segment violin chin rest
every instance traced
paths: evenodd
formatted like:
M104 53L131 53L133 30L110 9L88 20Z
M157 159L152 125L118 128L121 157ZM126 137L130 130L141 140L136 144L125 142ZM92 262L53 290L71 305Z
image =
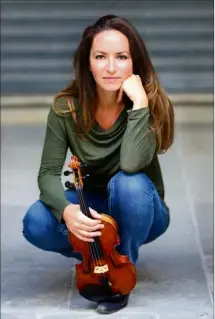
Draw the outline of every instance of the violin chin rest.
M79 290L79 294L86 299L91 301L96 302L107 300L109 298L118 300L122 295L120 294L113 294L108 291L103 287L99 285L89 285L80 291Z

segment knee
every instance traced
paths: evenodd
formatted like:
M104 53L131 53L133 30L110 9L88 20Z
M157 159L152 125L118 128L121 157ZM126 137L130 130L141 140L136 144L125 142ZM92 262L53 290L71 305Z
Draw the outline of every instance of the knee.
M110 181L108 185L109 197L109 205L111 214L118 218L118 222L128 225L131 229L134 225L134 229L136 228L137 224L142 225L143 219L145 223L151 223L153 218L153 199L154 195L153 193L155 188L151 181L144 173L130 174L125 173L121 171L114 176Z
M132 174L125 173L121 171L114 176L112 178L109 182L108 187L109 192L113 192L115 197L116 196L128 201L133 199L137 200L138 199L142 199L147 200L147 197L150 201L152 199L155 188L153 184L147 175L141 172Z
M48 211L48 210L42 202L38 200L35 203L30 206L26 214L23 219L23 234L26 239L32 243L35 243L46 237L48 230L52 225L50 225L50 221L47 215Z

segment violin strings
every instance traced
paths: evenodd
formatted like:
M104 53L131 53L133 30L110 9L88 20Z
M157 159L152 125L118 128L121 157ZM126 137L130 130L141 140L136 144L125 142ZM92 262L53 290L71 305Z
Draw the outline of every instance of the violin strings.
M99 254L96 243L92 242L89 242L88 245L90 249L92 255L95 260L99 262L97 263L95 262L94 264L99 266L100 263L100 266L103 266L101 265L101 261L99 257ZM80 200L83 206L83 208L87 214L87 212L88 208L86 204L86 200L85 202L83 192L84 191L80 190L79 191ZM104 279L106 279L106 277L104 273L101 274ZM95 258L94 256L94 252L98 257L99 258Z
M91 251L92 251L91 249L91 245L92 243L92 247L93 251L94 249L96 250L95 255L97 255L99 259L100 267L101 265L102 267L101 262L99 255L99 251L98 251L96 243L94 242L89 242L89 246ZM88 206L87 208L86 202L85 202L83 193L81 189L79 189L79 193L80 199L82 203L83 207L86 211L87 213ZM106 277L104 273L103 272L102 275L105 279ZM94 244L95 243L95 246ZM100 247L99 248L100 250ZM100 252L101 254L101 251ZM94 256L93 257L94 259Z
M96 266L96 260L99 259L99 255L94 249L94 248L93 244L91 248L91 245L89 245L89 246L91 253L93 259ZM83 195L80 189L77 189L79 196L80 202L82 205L83 208L87 213L85 201L84 200ZM92 242L88 243L91 244L91 243ZM98 255L98 258L95 257L97 257Z
M83 199L81 195L81 191L77 188L77 192L79 196L80 203L84 210L84 204ZM91 245L90 247L89 245L92 257L93 260L95 265L96 265L96 258L94 257L94 253L91 249Z
M80 197L83 207L87 214L87 212L88 208L84 199L83 193L80 191L79 194L80 192ZM99 254L98 249L95 253L95 255L97 255L99 259L100 262ZM92 245L92 249L93 248L97 249L96 245ZM90 244L93 244L93 242L91 243L90 241Z

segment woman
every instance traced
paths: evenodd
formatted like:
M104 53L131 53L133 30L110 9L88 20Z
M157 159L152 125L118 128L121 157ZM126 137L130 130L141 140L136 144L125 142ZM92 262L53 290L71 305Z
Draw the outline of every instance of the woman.
M39 248L82 260L81 255L73 251L68 239L68 229L81 240L89 242L101 234L99 230L103 228L99 211L113 216L119 226L120 244L117 248L121 254L127 255L135 266L138 259L138 251L141 245L151 242L165 232L169 224L169 211L164 200L164 184L157 155L166 152L173 142L174 128L174 115L172 105L160 86L143 41L133 26L126 20L110 14L100 18L94 25L86 28L74 58L74 70L75 78L70 85L56 96L48 116L46 133L38 179L40 198L29 209L23 221L24 226L23 234L29 242ZM81 212L75 188L65 191L60 180L68 148L82 162L86 164L86 170L90 175L84 183L84 191L93 219L88 218ZM97 311L101 313L115 312L128 304L129 293L117 299L109 299L98 302Z

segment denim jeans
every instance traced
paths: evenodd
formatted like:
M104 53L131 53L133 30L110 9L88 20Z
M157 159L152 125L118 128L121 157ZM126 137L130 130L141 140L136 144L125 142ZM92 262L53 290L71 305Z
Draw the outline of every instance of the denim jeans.
M107 186L107 196L98 193L87 191L84 192L89 207L95 210L112 216L118 224L119 230L120 244L115 248L123 255L127 255L132 263L136 264L138 257L138 251L141 245L148 243L153 241L165 232L169 225L170 220L169 209L160 198L154 185L148 177L143 173L127 174L121 171L112 177ZM61 224L46 205L38 199L28 210L23 220L23 234L27 241L39 248L47 251L56 252L68 257L73 257L81 261L82 257L79 252L74 252L71 245L68 240L68 232L66 224ZM78 204L78 200L75 189L65 190L65 197L73 204Z

